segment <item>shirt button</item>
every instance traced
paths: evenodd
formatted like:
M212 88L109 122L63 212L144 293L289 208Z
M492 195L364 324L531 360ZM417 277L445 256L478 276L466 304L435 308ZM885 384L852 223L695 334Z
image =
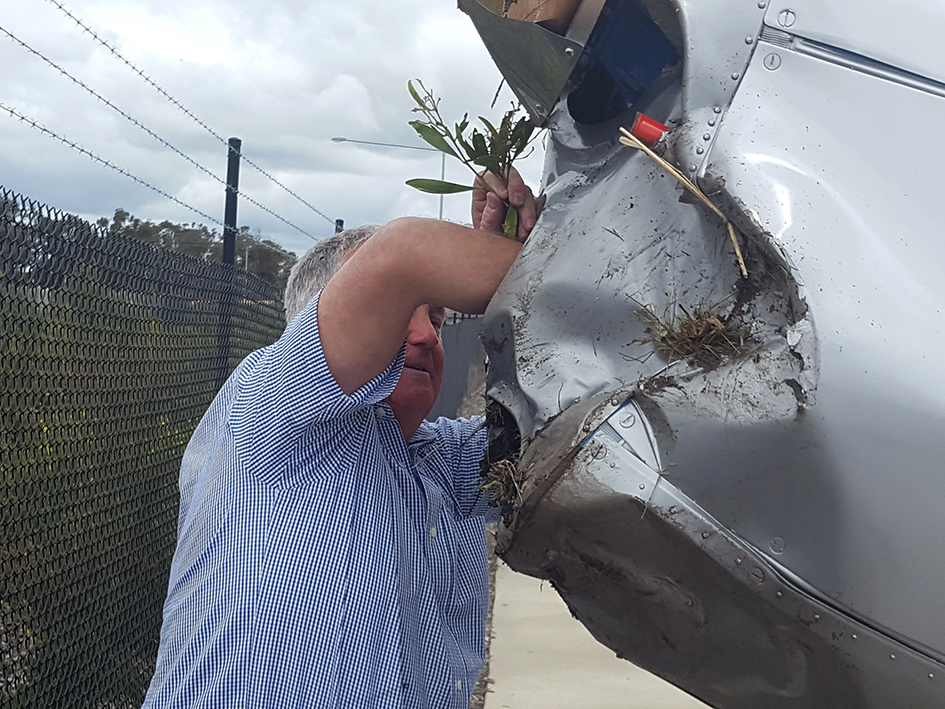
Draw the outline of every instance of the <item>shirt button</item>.
M437 531L436 527L431 527L430 530L430 536L432 537L436 537L437 533Z
M386 414L386 412L384 408L379 406L375 408L375 414L377 418L381 419L385 418Z
M462 681L457 679L456 686L457 691L462 691Z

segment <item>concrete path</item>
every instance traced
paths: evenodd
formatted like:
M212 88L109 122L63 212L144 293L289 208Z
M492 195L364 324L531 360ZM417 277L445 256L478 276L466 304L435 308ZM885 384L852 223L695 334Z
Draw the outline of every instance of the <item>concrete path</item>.
M571 616L566 606L550 585L512 571L500 561L496 575L489 672L491 681L485 704L486 709L707 709L707 706L662 680L615 656L613 652L597 642L583 626Z

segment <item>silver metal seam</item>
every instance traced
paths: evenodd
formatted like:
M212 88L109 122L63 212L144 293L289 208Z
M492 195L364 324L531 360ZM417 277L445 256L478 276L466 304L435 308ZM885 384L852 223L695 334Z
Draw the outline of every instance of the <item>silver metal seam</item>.
M941 97L945 97L945 84L855 53L765 26L762 31L760 40L776 47L814 58L877 78Z

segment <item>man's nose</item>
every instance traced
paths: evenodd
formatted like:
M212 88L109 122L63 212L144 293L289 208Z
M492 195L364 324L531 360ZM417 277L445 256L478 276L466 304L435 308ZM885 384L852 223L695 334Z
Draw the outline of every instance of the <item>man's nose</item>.
M439 334L430 319L428 306L424 305L418 308L414 313L408 326L407 342L413 345L431 347L435 347L439 341Z

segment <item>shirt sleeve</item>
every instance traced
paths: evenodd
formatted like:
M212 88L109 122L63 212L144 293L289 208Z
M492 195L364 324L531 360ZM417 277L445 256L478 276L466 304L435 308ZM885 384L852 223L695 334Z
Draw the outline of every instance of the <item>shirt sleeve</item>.
M483 481L479 467L489 440L483 416L477 416L467 419L453 419L441 418L429 425L433 430L434 440L424 445L429 450L420 452L421 457L430 461L432 470L427 471L439 480L440 484L451 495L458 517L483 516L487 521L496 521L501 513L493 503L493 494L480 488ZM434 462L437 457L440 461L439 465Z
M273 473L284 465L299 441L313 424L346 417L359 410L376 404L391 394L402 371L405 355L403 346L393 361L383 372L350 395L343 392L332 375L325 359L319 334L317 314L320 291L294 320L276 342L249 355L238 367L226 385L235 388L228 420L239 458L258 469L262 464Z

